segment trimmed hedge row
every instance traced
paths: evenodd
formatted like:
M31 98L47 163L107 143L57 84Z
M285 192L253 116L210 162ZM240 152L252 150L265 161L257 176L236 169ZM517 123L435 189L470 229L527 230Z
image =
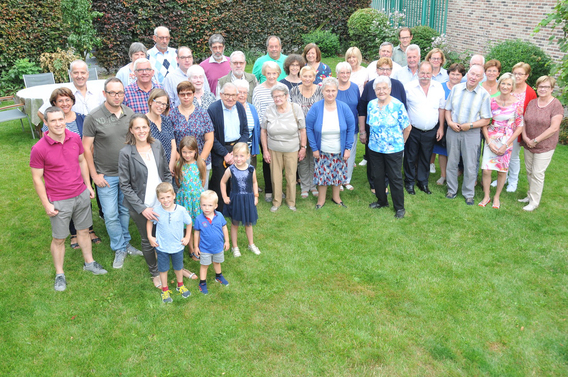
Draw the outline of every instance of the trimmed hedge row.
M284 53L297 52L303 47L302 36L323 25L323 29L332 31L344 40L348 38L347 29L347 19L357 9L369 6L369 0L304 0L300 4L287 0L234 0L229 2L221 0L152 0L125 0L118 2L110 2L106 0L92 0L93 10L102 12L103 16L94 21L94 25L102 39L103 47L95 52L100 65L113 71L130 61L127 52L131 42L140 41L150 48L154 43L152 39L154 26L164 25L169 28L172 36L170 46L188 45L193 51L197 61L204 58L210 54L207 43L210 35L218 32L225 37L228 47L249 50L255 48L265 50L265 41L268 36L274 34L282 39Z

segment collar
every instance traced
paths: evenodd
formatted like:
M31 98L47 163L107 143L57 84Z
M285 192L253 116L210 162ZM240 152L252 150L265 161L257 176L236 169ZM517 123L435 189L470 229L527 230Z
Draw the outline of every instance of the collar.
M207 221L211 224L213 223L211 222L215 219L216 215L216 210L215 212L214 210L213 215L211 219L204 214L203 215Z
M65 129L65 135L63 143L58 141L56 141L49 136L49 129L44 135L44 137L46 141L49 145L59 144L63 144L68 141L71 137L71 132L67 129Z
M114 114L109 111L106 107L105 102L106 104L106 99L101 106L102 108L103 113L104 113L106 118L107 118ZM121 113L118 119L123 118L121 117L126 116L125 111L125 104L124 106L121 102Z
M209 59L209 63L212 63L221 64L227 61L228 61L227 57L223 55L222 60L219 62L217 62L214 58L212 54L211 57Z
M235 103L231 109L230 109L225 106L223 101L221 99L221 103L223 110L225 110L231 112L236 109L237 103Z
M246 75L245 77L246 73L244 71L243 74L242 78L238 78L234 75L232 69L230 73L231 77L231 81L238 80L246 80Z

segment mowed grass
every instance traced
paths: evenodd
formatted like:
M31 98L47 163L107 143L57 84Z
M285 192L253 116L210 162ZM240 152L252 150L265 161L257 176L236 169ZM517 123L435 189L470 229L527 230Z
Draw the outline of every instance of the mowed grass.
M367 206L374 199L366 184L365 168L356 166L352 183L356 191L341 193L348 209L335 207L329 200L323 210L314 211L315 198L298 199L296 214L283 207L276 213L269 213L269 203L259 202L259 221L253 232L262 254L258 257L247 251L243 229L238 242L244 255L236 260L228 252L222 271L231 284L224 288L213 282L214 276L210 270L208 297L198 291L196 281L185 280L193 295L186 300L174 295L173 305L162 304L141 257L127 257L123 270L112 270L113 255L102 219L95 217L95 230L104 242L93 247L94 258L110 271L106 276L94 276L83 271L81 252L67 247L65 265L68 287L64 293L53 291L54 270L49 250L50 224L34 190L29 169L29 152L34 143L28 130L23 133L17 121L0 125L0 220L4 227L0 237L1 294L0 375L102 376L111 375L139 376L196 375L215 376L455 376L486 375L491 376L568 375L567 276L567 204L568 147L559 145L547 173L542 205L533 213L525 213L517 199L524 197L527 185L523 167L518 193L503 193L501 210L466 206L462 198L445 200L445 186L437 186L438 172L430 177L433 195L405 196L407 218L396 221L390 209L370 210ZM186 267L196 272L200 266L185 255ZM132 244L139 246L137 230L131 222ZM480 187L476 189L476 203L483 197ZM363 148L359 147L357 161L361 160Z

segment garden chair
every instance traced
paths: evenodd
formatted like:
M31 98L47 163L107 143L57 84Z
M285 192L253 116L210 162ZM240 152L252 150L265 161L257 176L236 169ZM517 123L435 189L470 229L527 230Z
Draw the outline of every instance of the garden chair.
M26 88L42 85L51 84L55 84L54 76L52 72L47 72L49 73L33 74L28 75L24 74L23 77L24 82Z
M0 123L16 120L20 120L23 132L25 129L23 123L23 118L27 119L32 133L32 136L35 140L34 128L28 116L25 112L18 110L19 107L23 108L25 106L22 104L18 104L14 104L0 107ZM4 101L13 101L15 100L14 96L8 96L6 97L0 97L0 104Z

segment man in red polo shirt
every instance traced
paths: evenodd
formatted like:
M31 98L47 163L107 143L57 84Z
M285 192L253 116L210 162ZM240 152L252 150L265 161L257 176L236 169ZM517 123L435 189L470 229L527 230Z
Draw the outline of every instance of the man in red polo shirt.
M44 112L48 131L32 148L30 158L30 164L34 187L47 214L50 218L52 227L52 234L51 251L56 271L54 290L61 291L66 289L66 281L63 269L65 250L64 242L69 234L69 221L73 219L77 232L78 242L81 248L85 262L83 270L91 272L96 275L108 273L105 269L93 259L91 242L89 235L89 228L92 224L91 203L94 193L90 185L88 167L83 155L84 150L80 137L66 129L65 117L63 111L57 107L50 107Z

